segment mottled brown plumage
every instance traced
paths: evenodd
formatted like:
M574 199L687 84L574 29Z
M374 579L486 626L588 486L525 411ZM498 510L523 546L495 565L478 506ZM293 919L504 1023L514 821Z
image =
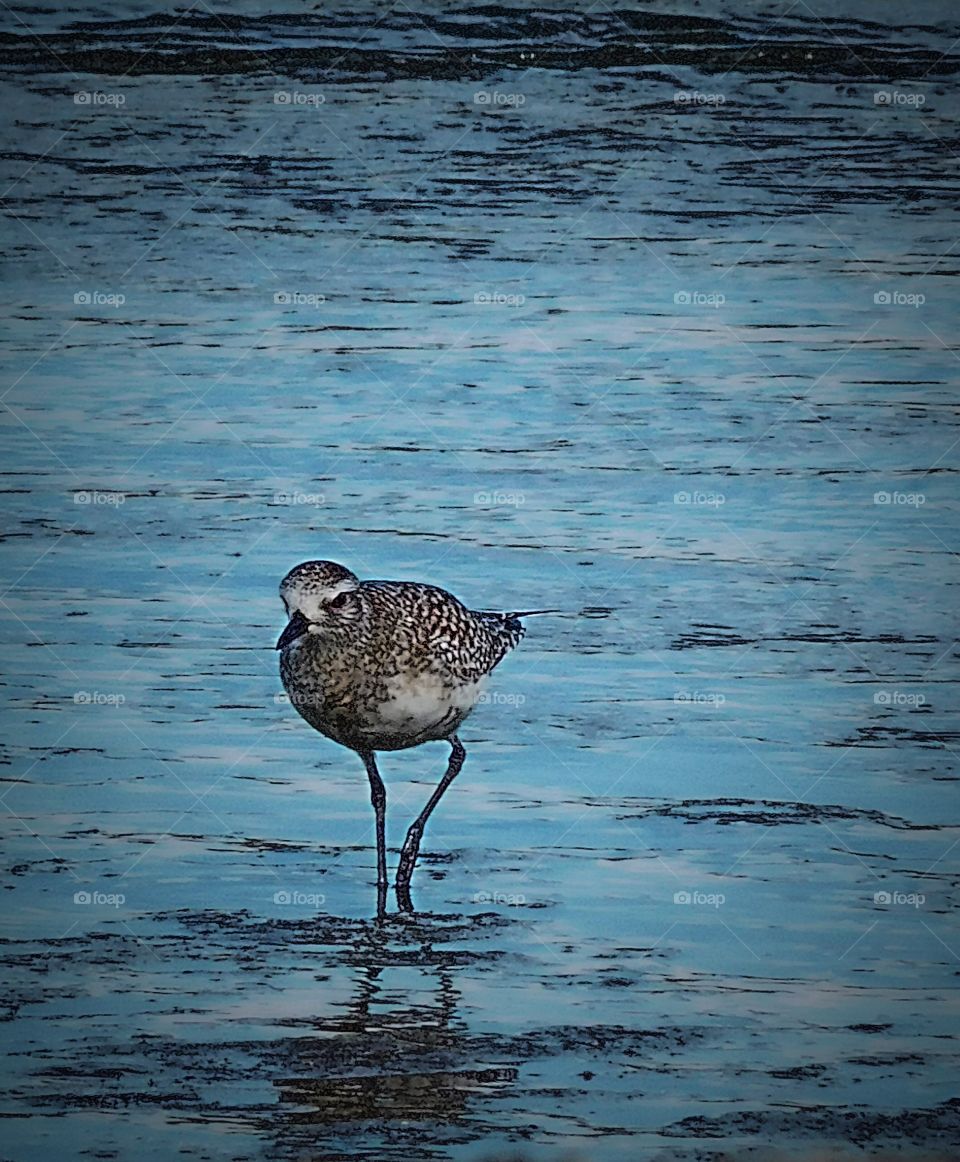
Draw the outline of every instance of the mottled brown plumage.
M382 914L386 883L383 826L385 792L375 765L375 751L404 749L431 740L450 740L453 750L446 775L406 837L398 872L397 891L401 907L409 907L409 883L424 825L440 796L459 770L465 754L455 732L473 709L485 678L525 634L516 614L471 611L446 590L418 582L362 581L337 562L310 561L294 567L279 586L290 621L279 641L281 679L292 704L308 723L325 736L359 753L366 766L377 816L378 840L378 912Z

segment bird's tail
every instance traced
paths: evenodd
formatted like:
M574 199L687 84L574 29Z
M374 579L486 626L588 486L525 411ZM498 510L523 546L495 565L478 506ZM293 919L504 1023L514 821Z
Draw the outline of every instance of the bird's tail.
M510 648L514 648L525 635L525 628L519 619L536 614L560 613L560 610L531 610L514 612L484 611L478 611L477 616L491 628L497 636L505 635Z

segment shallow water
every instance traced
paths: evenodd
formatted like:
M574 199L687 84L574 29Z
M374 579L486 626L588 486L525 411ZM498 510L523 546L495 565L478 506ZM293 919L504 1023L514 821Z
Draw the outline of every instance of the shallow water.
M956 95L960 27L947 4L915 5L905 28L852 1L837 5L555 12L519 5L445 13L424 5L279 16L235 4L155 17L147 7L6 10L1 95L13 115L4 156L8 316L3 387L5 789L4 1027L9 1048L2 1158L404 1158L728 1159L947 1158L958 1137L956 683ZM360 575L430 579L479 608L561 608L535 620L463 732L468 764L431 821L414 885L418 916L374 924L372 817L360 762L308 730L281 697L273 645L283 621L275 584L292 563L317 555L344 561ZM391 856L444 768L444 746L384 756Z

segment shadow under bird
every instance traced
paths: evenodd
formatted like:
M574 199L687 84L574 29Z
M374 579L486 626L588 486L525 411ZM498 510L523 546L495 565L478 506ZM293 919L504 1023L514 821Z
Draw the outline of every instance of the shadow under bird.
M488 675L525 634L520 618L554 609L508 613L472 611L446 590L425 583L358 579L351 571L333 561L307 561L290 570L279 587L289 621L278 641L281 679L290 701L302 717L321 734L356 752L366 767L376 819L378 916L385 914L387 883L385 833L386 792L376 764L376 752L407 749L432 740L448 740L452 749L445 774L408 832L401 851L395 887L399 909L413 912L410 883L425 826L436 805L461 768L467 754L456 732L472 710Z

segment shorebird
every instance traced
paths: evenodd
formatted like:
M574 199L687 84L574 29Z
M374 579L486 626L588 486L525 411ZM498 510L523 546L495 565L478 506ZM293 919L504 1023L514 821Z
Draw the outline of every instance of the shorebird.
M376 819L378 916L384 916L387 887L385 831L386 792L377 767L376 752L407 749L431 740L447 740L452 748L445 774L408 832L401 850L395 886L399 909L413 912L410 883L425 826L440 799L460 770L467 755L457 733L481 694L484 680L525 633L519 618L550 610L505 613L470 610L446 590L425 583L358 579L349 569L333 561L315 560L296 565L282 580L279 591L289 620L278 641L281 679L292 706L321 734L358 754L366 769Z

